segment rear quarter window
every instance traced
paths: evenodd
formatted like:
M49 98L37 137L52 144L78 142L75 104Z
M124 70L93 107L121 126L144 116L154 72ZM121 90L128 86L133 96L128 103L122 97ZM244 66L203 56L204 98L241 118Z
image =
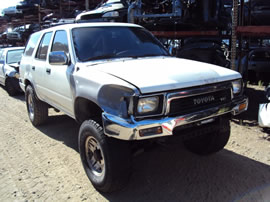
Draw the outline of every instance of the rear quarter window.
M33 53L35 48L38 44L38 41L40 37L41 33L36 33L32 34L29 40L25 49L25 51L24 55L27 56L32 56Z

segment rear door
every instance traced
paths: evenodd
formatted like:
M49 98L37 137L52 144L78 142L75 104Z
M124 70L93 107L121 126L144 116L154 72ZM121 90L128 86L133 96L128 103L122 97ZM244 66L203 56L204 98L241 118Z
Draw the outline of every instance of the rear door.
M48 64L47 60L48 52L52 37L53 32L48 32L43 34L41 41L40 42L34 58L30 70L32 74L32 81L34 84L37 95L38 93L39 98L46 101L49 96L46 90L47 88L48 83L45 79L46 72L49 64Z
M33 64L33 58L36 50L38 46L41 35L41 32L37 32L33 34L32 34L28 41L23 55L20 62L19 72L20 74L20 81L21 83L25 83L25 79L27 79L31 81L34 85L32 74L32 73L35 74L35 71L32 70Z

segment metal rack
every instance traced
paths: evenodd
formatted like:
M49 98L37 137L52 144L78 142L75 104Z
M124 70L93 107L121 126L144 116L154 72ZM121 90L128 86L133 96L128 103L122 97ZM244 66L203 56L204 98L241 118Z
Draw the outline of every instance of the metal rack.
M232 44L231 55L232 69L237 70L241 72L243 72L243 66L241 66L243 57L247 55L249 53L250 47L250 41L252 38L265 39L267 38L270 39L270 26L254 26L250 25L251 23L251 10L250 12L251 4L252 0L249 0L248 7L248 14L246 17L244 11L245 1L241 0L238 2L239 0L233 0L233 24L234 24L232 32ZM245 47L243 47L243 39L247 42ZM238 56L238 65L236 68L236 56ZM237 41L239 45L238 50L236 49L237 43ZM246 24L244 23L247 22ZM239 11L239 15L238 14Z
M215 43L217 38L218 39L227 39L229 42L229 47L231 47L231 29L221 30L216 27L214 27L211 29L207 28L203 29L194 28L196 29L187 29L186 31L184 27L182 31L176 28L175 31L163 31L160 27L156 29L160 30L159 31L153 30L150 29L153 35L154 35L168 48L171 46L180 48L184 47L185 43L185 39L192 37L192 38L201 39L199 38L204 39L208 38L209 42L211 41L211 37L213 39L213 43ZM142 14L144 15L138 17L144 18L144 16L148 17L153 15L146 14ZM177 56L177 51L172 53L174 54L173 55ZM156 14L152 16L160 16ZM168 15L167 12L166 15Z

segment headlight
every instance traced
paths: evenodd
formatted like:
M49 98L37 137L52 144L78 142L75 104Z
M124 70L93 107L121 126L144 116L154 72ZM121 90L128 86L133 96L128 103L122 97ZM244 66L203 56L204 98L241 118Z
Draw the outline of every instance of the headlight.
M14 76L16 79L19 79L20 76L19 73L15 73Z
M241 92L242 88L242 81L240 80L235 80L237 81L233 81L232 84L233 90L233 94L239 94Z
M155 96L156 97L152 97L142 98L138 100L137 111L139 115L144 114L156 111L158 109L159 103L159 97Z
M115 11L111 11L113 12L108 12L102 15L104 16L101 17L119 17L119 12Z

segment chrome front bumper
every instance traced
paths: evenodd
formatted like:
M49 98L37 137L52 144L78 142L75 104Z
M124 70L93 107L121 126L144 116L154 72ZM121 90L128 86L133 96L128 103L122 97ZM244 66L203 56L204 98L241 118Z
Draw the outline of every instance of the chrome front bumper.
M232 115L236 115L247 110L248 106L248 98L244 97L231 103L208 109L190 114L180 116L176 117L168 117L156 119L137 121L133 118L127 120L107 113L103 113L103 119L104 133L108 136L123 140L140 140L168 136L172 135L175 128L189 124L198 122L200 124L211 122L214 117L217 117L225 114L232 113ZM154 128L158 128L159 133L143 136L141 134L141 130L154 129Z

